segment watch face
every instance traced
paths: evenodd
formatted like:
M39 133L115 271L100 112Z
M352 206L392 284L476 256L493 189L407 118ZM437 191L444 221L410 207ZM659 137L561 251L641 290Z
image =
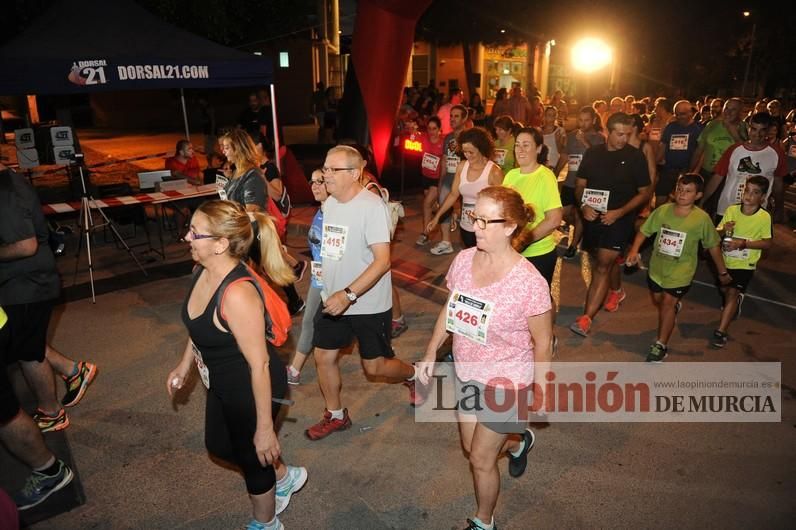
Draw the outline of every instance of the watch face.
M350 301L355 301L357 297L353 292L349 292L345 294Z

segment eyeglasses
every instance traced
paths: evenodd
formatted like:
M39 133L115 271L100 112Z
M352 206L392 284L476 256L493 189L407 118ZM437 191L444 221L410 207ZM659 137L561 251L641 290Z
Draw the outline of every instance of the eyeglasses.
M333 167L323 167L322 166L321 171L324 175L329 174L334 174L340 171L343 171L354 170L358 168L348 167L335 168Z
M473 211L468 211L467 214L469 218L479 229L484 230L486 229L488 224L499 223L504 223L508 220L502 218L500 219L488 219L481 217L475 215Z
M310 179L310 181L309 181L311 185L322 185L326 182L325 181L324 179Z
M197 233L192 229L190 229L188 233L189 236L190 234L191 240L212 239L217 239L221 236L210 235L206 234L201 234Z

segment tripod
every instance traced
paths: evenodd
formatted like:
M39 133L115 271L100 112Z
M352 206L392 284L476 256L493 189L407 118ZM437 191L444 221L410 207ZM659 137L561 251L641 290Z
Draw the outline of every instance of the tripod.
M90 194L87 189L82 164L82 154L75 154L82 190L81 204L79 213L80 237L76 254L75 277L76 281L84 238L87 252L89 277L92 299L92 303L96 303L91 246L91 236L94 229L106 226L110 229L114 237L128 253L145 276L149 276L134 253L121 236L113 222ZM92 208L96 209L104 219L104 223L95 226L92 214Z

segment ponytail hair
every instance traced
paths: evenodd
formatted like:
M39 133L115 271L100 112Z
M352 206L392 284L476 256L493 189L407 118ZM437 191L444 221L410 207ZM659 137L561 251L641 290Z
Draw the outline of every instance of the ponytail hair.
M228 251L231 257L248 262L253 268L279 285L288 285L296 280L292 269L285 260L282 247L274 223L268 214L261 212L247 212L244 206L237 202L225 200L211 200L200 205L196 210L208 217L210 224L209 234L214 236L227 239L229 243Z
M478 198L488 198L494 201L499 207L501 211L501 217L505 219L507 224L516 224L515 228L511 235L511 245L516 251L521 252L533 242L533 237L527 225L535 219L535 213L532 205L524 203L522 196L514 189L501 186L490 186L485 188L478 193Z
M537 147L541 146L540 152L537 155L537 162L543 165L547 163L549 148L544 142L544 138L541 132L536 127L523 127L518 130L515 136L516 139L520 134L529 134L533 139Z
M256 236L255 240L257 244L252 245L251 251L256 251L254 256L250 251L251 265L259 272L278 285L283 286L296 282L296 278L293 270L286 261L283 253L284 251L274 223L270 216L263 212L252 212L253 218L252 228Z

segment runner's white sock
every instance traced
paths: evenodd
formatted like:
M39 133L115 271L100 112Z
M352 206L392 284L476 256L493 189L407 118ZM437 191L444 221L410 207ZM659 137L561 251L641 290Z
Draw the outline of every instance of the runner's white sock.
M344 409L340 409L338 410L329 410L330 414L333 419L342 420L344 417Z
M36 468L32 468L34 469L34 471L42 472L49 469L50 468L56 463L56 459L55 456L51 456L51 457L47 462L47 463L42 466Z
M519 448L516 452L510 451L508 452L515 458L516 458L520 457L525 450L526 446L525 438L524 435L521 439L521 443Z
M494 517L492 517L490 522L488 525L475 516L472 520L482 528L486 530L492 530L494 527Z

